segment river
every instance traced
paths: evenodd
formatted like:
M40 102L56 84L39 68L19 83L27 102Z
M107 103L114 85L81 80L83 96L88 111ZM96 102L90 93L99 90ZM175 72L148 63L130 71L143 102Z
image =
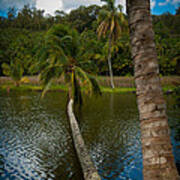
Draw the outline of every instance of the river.
M0 91L0 180L82 180L81 170L72 143L68 121L66 115L66 93L62 92L50 92L41 100L41 93L37 92L26 92L12 91L8 94L4 91ZM102 180L142 180L142 159L140 133L138 114L135 95L130 93L118 94L105 93L100 97L85 98L82 109L76 108L77 117L81 130L82 134L93 161L98 170ZM168 106L169 123L171 128L171 137L173 145L173 150L177 164L180 164L180 109L175 107L175 99L170 95L166 97Z

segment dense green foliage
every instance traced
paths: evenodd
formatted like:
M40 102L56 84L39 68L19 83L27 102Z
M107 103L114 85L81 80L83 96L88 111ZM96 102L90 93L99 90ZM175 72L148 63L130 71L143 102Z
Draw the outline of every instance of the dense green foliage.
M0 17L0 75L4 75L2 68L2 64L5 63L10 66L18 61L21 65L23 70L23 75L32 75L33 73L29 67L38 62L40 57L37 56L37 52L44 47L44 38L47 32L53 25L60 24L67 25L71 28L75 28L78 32L79 43L78 58L79 59L87 64L87 62L92 62L90 67L88 64L88 71L92 72L92 70L100 75L109 75L107 59L108 53L107 36L98 40L96 31L98 27L98 20L100 11L106 10L106 6L101 7L96 5L92 5L87 7L82 6L75 10L73 10L68 14L62 11L56 11L54 16L48 15L45 16L43 10L31 9L27 6L17 13L14 9L10 10L7 18ZM163 75L169 75L180 74L180 17L179 10L177 10L177 15L172 15L167 13L160 16L153 16L153 22L155 33L155 39L157 47L157 53L160 66L160 73ZM130 53L129 36L128 31L118 38L116 42L118 42L113 44L111 52L112 56L112 64L114 75L121 76L133 74L133 64Z
M44 88L43 95L47 91L53 81L54 80L63 77L69 89L68 93L69 93L70 98L74 98L76 104L82 104L82 100L81 89L82 87L88 94L95 93L100 93L100 89L95 79L90 74L86 73L86 67L84 61L82 61L79 55L80 49L80 43L79 39L80 37L76 31L71 29L67 26L59 24L55 25L46 33L44 42L42 48L38 52L38 61L34 64L32 69L35 69L35 71L40 71L40 80L44 83Z

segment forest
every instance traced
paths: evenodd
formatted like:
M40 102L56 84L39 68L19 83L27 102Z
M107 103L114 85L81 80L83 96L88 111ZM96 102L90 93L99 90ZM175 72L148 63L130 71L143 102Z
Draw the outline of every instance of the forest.
M97 31L99 24L101 11L106 10L106 6L91 5L86 7L82 6L68 13L62 11L56 10L54 16L44 14L44 10L40 10L35 8L30 8L27 4L20 12L13 8L9 9L7 17L0 17L0 76L6 75L3 72L3 64L17 67L21 69L21 76L27 75L29 76L37 74L37 71L32 71L32 66L40 61L40 59L37 52L42 49L45 37L50 28L58 24L66 26L70 29L76 29L80 43L79 44L79 56L81 60L86 63L91 62L88 68L88 71L103 76L109 76L108 63L107 64L108 52L108 36L102 35L99 39ZM167 13L158 16L153 14L153 26L155 34L155 40L159 65L161 76L180 75L180 8L178 8L175 15ZM130 49L129 34L127 26L127 22L121 25L122 30L121 32L113 43L111 49L112 69L115 76L133 76L133 62L131 56ZM127 15L123 14L125 21L127 21ZM119 13L123 9L119 5Z

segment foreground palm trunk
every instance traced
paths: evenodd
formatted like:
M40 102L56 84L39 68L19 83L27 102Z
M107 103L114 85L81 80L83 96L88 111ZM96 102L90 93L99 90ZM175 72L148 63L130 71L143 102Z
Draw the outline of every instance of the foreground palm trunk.
M73 111L73 100L72 97L69 101L68 106L68 115L70 123L71 130L72 132L73 140L77 155L81 165L83 171L84 179L87 180L101 180L100 176L99 176L97 171L93 164L86 148L82 137L80 131L79 127L74 114Z
M111 59L111 48L112 44L111 33L109 36L109 41L108 54L108 64L110 76L111 89L112 87L114 89L115 88L113 78L113 73Z
M166 112L166 105L164 100L162 91L160 83L159 71L156 52L154 40L154 35L152 27L152 22L150 14L150 0L127 0L127 7L129 19L130 37L132 50L132 54L134 65L137 100L140 117L141 135L142 142L143 160L143 174L145 180L175 180L179 179L178 173L175 166L170 139L170 134Z

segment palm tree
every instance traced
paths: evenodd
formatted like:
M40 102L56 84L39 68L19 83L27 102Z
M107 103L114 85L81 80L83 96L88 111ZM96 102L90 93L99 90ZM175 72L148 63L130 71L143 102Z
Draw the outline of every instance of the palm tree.
M22 62L18 59L16 59L12 61L11 60L10 64L4 63L2 64L3 74L12 78L12 79L15 83L15 86L19 86L21 81L22 75L23 77L24 70Z
M150 13L150 0L126 0L127 5L128 17L130 32L131 47L132 47L131 51L134 62L135 79L136 87L137 100L140 117L141 135L142 142L143 162L143 174L145 180L175 180L179 179L178 173L175 165L172 150L172 146L170 140L170 131L168 125L168 119L166 113L166 104L163 95L162 89L160 83L159 70L155 45L154 40L154 33L152 27L152 21Z
M104 36L105 37L108 33L108 62L110 77L111 83L111 87L114 88L115 88L113 78L113 73L111 59L111 51L112 43L115 42L122 33L126 26L126 21L124 16L122 12L121 11L121 6L119 6L120 12L118 12L118 8L115 7L115 0L100 0L102 1L107 3L107 4L100 12L98 19L99 25L97 29L98 37Z
M79 36L75 30L70 30L67 26L61 25L56 25L47 32L45 39L44 48L39 52L41 60L39 64L41 67L40 78L45 86L42 96L48 89L53 80L59 78L63 76L66 83L68 87L68 95L69 99L67 109L69 119L74 143L77 154L84 173L84 177L86 180L95 179L99 180L100 178L91 160L84 143L83 139L81 135L80 130L73 111L73 105L78 103L80 104L82 103L81 88L83 87L86 92L90 94L93 92L100 95L100 90L98 85L95 79L90 75L85 72L83 68L83 63L78 61L78 52L80 48L79 40Z

